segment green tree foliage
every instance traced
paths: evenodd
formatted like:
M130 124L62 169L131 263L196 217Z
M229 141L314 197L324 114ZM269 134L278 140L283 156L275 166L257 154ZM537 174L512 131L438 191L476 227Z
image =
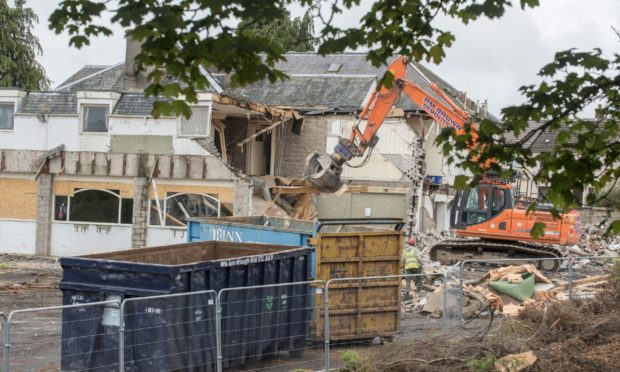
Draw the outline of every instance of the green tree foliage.
M314 37L314 21L309 9L303 16L292 19L290 12L285 12L285 18L249 21L245 20L238 25L239 29L244 29L255 36L259 36L264 38L276 45L284 51L305 52L314 51L316 43Z
M288 18L287 6L296 4L312 10L311 15L322 27L316 38L319 53L324 55L362 47L369 50L368 59L377 67L396 55L412 56L417 60L427 59L439 63L444 56L444 49L452 44L454 37L450 32L438 28L432 22L440 13L467 23L482 16L493 18L500 17L512 0L486 0L481 3L476 0L391 0L377 1L355 27L343 28L333 22L333 16L359 5L360 0L333 0L317 2L310 0L218 0L120 0L116 2L92 0L62 0L50 18L50 27L57 33L66 31L71 35L70 44L79 48L89 44L89 38L100 35L111 35L111 30L102 24L101 15L112 14L111 20L131 30L131 36L142 42L142 52L136 58L137 68L150 68L151 84L145 92L147 96L185 97L184 101L177 100L156 105L153 112L155 116L167 114L191 114L185 101L196 102L196 91L202 90L209 84L201 71L203 67L228 73L232 86L249 84L264 79L274 82L286 78L286 74L276 68L276 62L283 60L285 51L278 42L238 26ZM522 7L537 5L538 0L518 0Z
M620 177L618 163L620 159L620 55L605 57L600 49L585 52L570 50L558 52L553 61L542 68L539 73L542 78L541 84L524 86L519 89L526 98L526 103L502 109L502 124L484 120L479 121L479 139L474 143L469 133L458 137L446 130L439 139L451 161L459 163L474 174L473 184L483 178L487 170L479 165L491 161L493 173L508 177L516 172L515 168L530 170L532 179L540 184L548 184L546 198L558 209L551 212L557 215L561 211L567 211L578 206L574 190L590 189L587 200L590 205L606 200L608 207ZM525 144L546 132L552 132L556 139L552 152L532 152ZM594 119L582 119L577 116L587 107L596 103L601 104ZM509 132L521 140L513 144L505 138ZM530 121L544 123L535 129L527 128ZM613 231L620 232L620 223L616 221L612 225ZM472 147L474 151L452 151ZM538 226L534 232L543 233L542 226ZM619 208L620 204L613 201L613 207Z
M368 59L375 67L388 62L396 55L405 55L417 61L425 60L440 63L456 36L439 26L436 19L439 15L459 20L467 24L480 18L501 18L508 7L515 5L524 9L538 6L539 0L377 0L354 27L344 28L332 21L334 16L360 4L360 0L330 0L318 2L307 0L272 0L259 2L252 0L183 0L175 1L153 0L118 0L113 9L107 2L88 0L63 0L50 19L50 26L57 32L68 31L72 37L70 43L78 47L89 43L89 37L111 34L110 30L100 24L100 16L105 10L113 13L112 20L132 30L132 36L143 42L143 51L137 58L139 67L153 67L151 75L153 82L145 94L175 97L182 94L189 102L196 101L196 91L206 88L207 82L200 70L202 66L229 73L232 85L243 85L263 79L274 81L287 78L276 66L286 51L279 38L269 37L271 31L251 32L255 25L266 25L289 18L287 6L297 4L312 9L309 14L320 26L315 39L319 55L363 48L368 50ZM541 69L542 83L520 88L527 101L521 105L505 108L502 112L502 124L473 118L479 125L479 139L474 144L470 131L458 137L448 129L438 139L449 158L474 173L469 184L478 182L486 171L481 165L492 159L494 172L506 176L511 175L514 163L533 171L534 181L549 184L548 197L560 210L567 210L577 205L572 190L593 188L592 196L611 189L620 175L617 165L620 148L618 125L620 118L620 55L607 56L601 50L585 51L570 50L557 53L553 61ZM533 153L522 144L546 131L557 132L557 144L553 153ZM189 114L185 100L156 105L155 114ZM601 102L600 118L594 120L581 120L576 116L592 102ZM543 126L525 134L528 121L545 121ZM525 137L519 144L510 144L505 137L508 133ZM468 180L459 179L459 184L466 185Z
M32 31L33 25L38 22L38 18L31 8L24 8L25 0L15 0L14 7L10 6L7 0L0 0L0 86L21 88L27 90L46 90L49 86L49 81L42 66L36 60L36 56L41 54L42 50L38 40Z

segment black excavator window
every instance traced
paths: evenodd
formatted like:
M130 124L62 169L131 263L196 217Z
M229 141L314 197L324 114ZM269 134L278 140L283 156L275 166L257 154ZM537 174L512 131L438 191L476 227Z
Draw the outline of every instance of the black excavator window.
M497 214L504 209L505 203L506 205L505 196L505 191L501 189L497 188L496 187L493 191L492 208L492 214L493 216Z
M466 225L471 225L481 223L489 219L489 214L488 205L489 195L492 190L491 188L486 187L476 186L463 196L467 198L463 209L462 218Z

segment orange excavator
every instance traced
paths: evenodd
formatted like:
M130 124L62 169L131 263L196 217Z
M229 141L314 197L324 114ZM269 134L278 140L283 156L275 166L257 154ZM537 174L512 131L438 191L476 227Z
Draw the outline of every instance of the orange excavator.
M516 205L512 184L506 180L490 178L482 180L476 187L455 194L450 214L450 224L460 238L443 241L431 248L429 258L448 264L467 259L526 258L539 257L558 257L562 254L554 245L576 244L580 240L579 214L576 210L564 214L558 219L554 219L550 211L538 210L527 214L525 205ZM341 178L343 168L351 159L366 155L366 159L356 167L363 166L368 160L378 140L377 132L403 92L443 128L451 128L459 134L464 133L464 127L469 117L468 113L461 109L436 85L426 78L415 66L411 65L426 81L429 91L406 79L408 59L400 56L388 68L394 78L392 87L383 86L370 98L361 112L349 138L340 138L332 154L313 153L307 159L304 177L321 192L334 192L343 186ZM544 234L536 239L530 235L535 222L542 222L546 225ZM559 264L559 260L545 260L540 263L542 269L556 269ZM475 130L472 134L475 142L477 137Z

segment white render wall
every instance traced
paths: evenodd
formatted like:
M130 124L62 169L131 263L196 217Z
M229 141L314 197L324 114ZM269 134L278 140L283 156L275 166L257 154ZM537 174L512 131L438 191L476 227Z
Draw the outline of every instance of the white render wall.
M127 250L131 248L131 225L98 224L90 223L52 222L51 251L51 256L77 256L98 253L103 253L121 250ZM0 253L35 254L35 245L36 225L35 221L1 219L0 224ZM150 227L147 230L147 246L157 246L186 243L187 239L185 229Z
M173 136L173 153L181 155L209 155L206 151L191 138L183 137L178 137L178 130L179 120L171 118L165 119L157 119L142 117L109 116L109 133L81 133L78 115L66 116L48 116L46 123L41 122L36 116L30 115L16 114L13 131L0 131L0 148L5 149L28 150L48 150L64 143L65 151L81 151L108 152L110 147L110 140L112 135L150 135Z
M36 223L35 221L2 219L0 222L0 253L35 254L35 249Z
M51 256L76 256L89 254L102 253L121 250L126 250L131 248L131 225L125 225L99 224L89 223L53 222L51 236Z
M187 243L187 239L186 230L178 228L152 227L152 226L147 228L147 239L146 246L149 247L167 245Z
M409 146L417 137L412 128L408 125L404 119L387 119L378 131L379 140L368 162L364 167L356 168L344 167L342 177L348 179L392 181L397 181L401 179L403 174L394 164L383 156L383 154L394 154L406 156L410 155L411 151ZM334 120L330 120L325 152L332 153L338 141L338 137L349 137L356 120L347 120L338 119ZM351 164L359 164L364 158L364 157L352 159ZM363 130L365 123L361 123L360 126Z

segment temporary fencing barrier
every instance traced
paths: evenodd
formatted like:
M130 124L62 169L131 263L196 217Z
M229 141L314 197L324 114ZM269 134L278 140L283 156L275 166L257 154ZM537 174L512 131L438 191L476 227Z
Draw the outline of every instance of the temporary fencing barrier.
M462 312L461 308L462 304L463 288L463 284L461 274L462 267L457 263L445 272L444 310L443 317L445 331L447 332L461 326L462 324Z
M117 358L105 358L116 353L118 336L117 331L104 325L104 310L106 306L120 306L120 302L106 301L71 305L24 309L12 311L7 317L4 332L4 338L5 342L3 360L4 371L68 370L73 371L92 371L117 369ZM94 364L102 368L93 368Z
M325 284L322 280L235 288L224 288L218 294L218 298L221 328L218 354L223 370L240 367L244 370L256 370L282 368L288 371L296 369L323 369L323 342L317 338L316 329L312 321L323 304L316 299L324 292Z
M428 274L416 274L330 279L326 285L324 312L317 316L317 329L323 329L322 336L326 344L325 370L335 367L342 367L342 362L338 356L345 350L363 349L371 345L381 344L385 342L399 342L441 333L444 326L441 315L446 310L442 308L446 303L444 299L445 291L438 291L435 298L437 313L425 315L420 315L420 308L415 309L414 297L430 301L432 291L422 293L422 286L442 287L445 282L445 275L440 273L430 273ZM417 300L417 306L422 302ZM411 285L416 282L415 288Z
M463 310L466 285L477 281L495 265L501 266L535 262L543 274L567 289L567 299L586 298L581 286L596 276L603 278L617 258L605 256L564 258L467 260L450 267L443 273L377 276L297 282L193 292L51 307L16 310L5 316L0 312L0 328L3 332L2 363L4 372L42 370L101 371L175 370L220 371L232 369L289 371L296 369L326 370L342 366L341 353L350 349L364 354L371 346L385 342L400 342L450 332L457 328L478 330L489 323L484 319L463 319ZM559 270L544 270L554 265L538 265L542 260L558 260ZM427 305L435 310L428 313L421 312Z
M462 327L465 322L473 321L464 312L466 298L465 291L466 283L477 283L490 270L498 266L519 265L526 263L533 263L542 274L555 283L563 283L567 292L566 300L570 301L574 300L574 286L579 277L590 277L607 273L609 268L617 259L616 257L604 256L586 256L580 257L536 258L526 258L479 260L464 260L449 270L446 276L452 278L454 272L457 267L459 272L457 276L459 284L459 288L453 290L454 297L459 297L457 314L450 314L445 321ZM577 276L575 274L575 265L580 262L581 271L588 271ZM456 280L448 278L448 282L456 282ZM549 289L553 289L552 285Z
M6 329L6 324L7 318L5 314L1 312L0 313L0 329L1 333L0 340L0 361L2 362L0 365L0 371L5 371L4 360L5 350L6 344L11 341L7 338Z
M211 290L203 291L126 299L121 303L119 321L119 345L118 362L121 371L161 371L184 370L216 371L217 367L217 333L216 311L217 293Z

